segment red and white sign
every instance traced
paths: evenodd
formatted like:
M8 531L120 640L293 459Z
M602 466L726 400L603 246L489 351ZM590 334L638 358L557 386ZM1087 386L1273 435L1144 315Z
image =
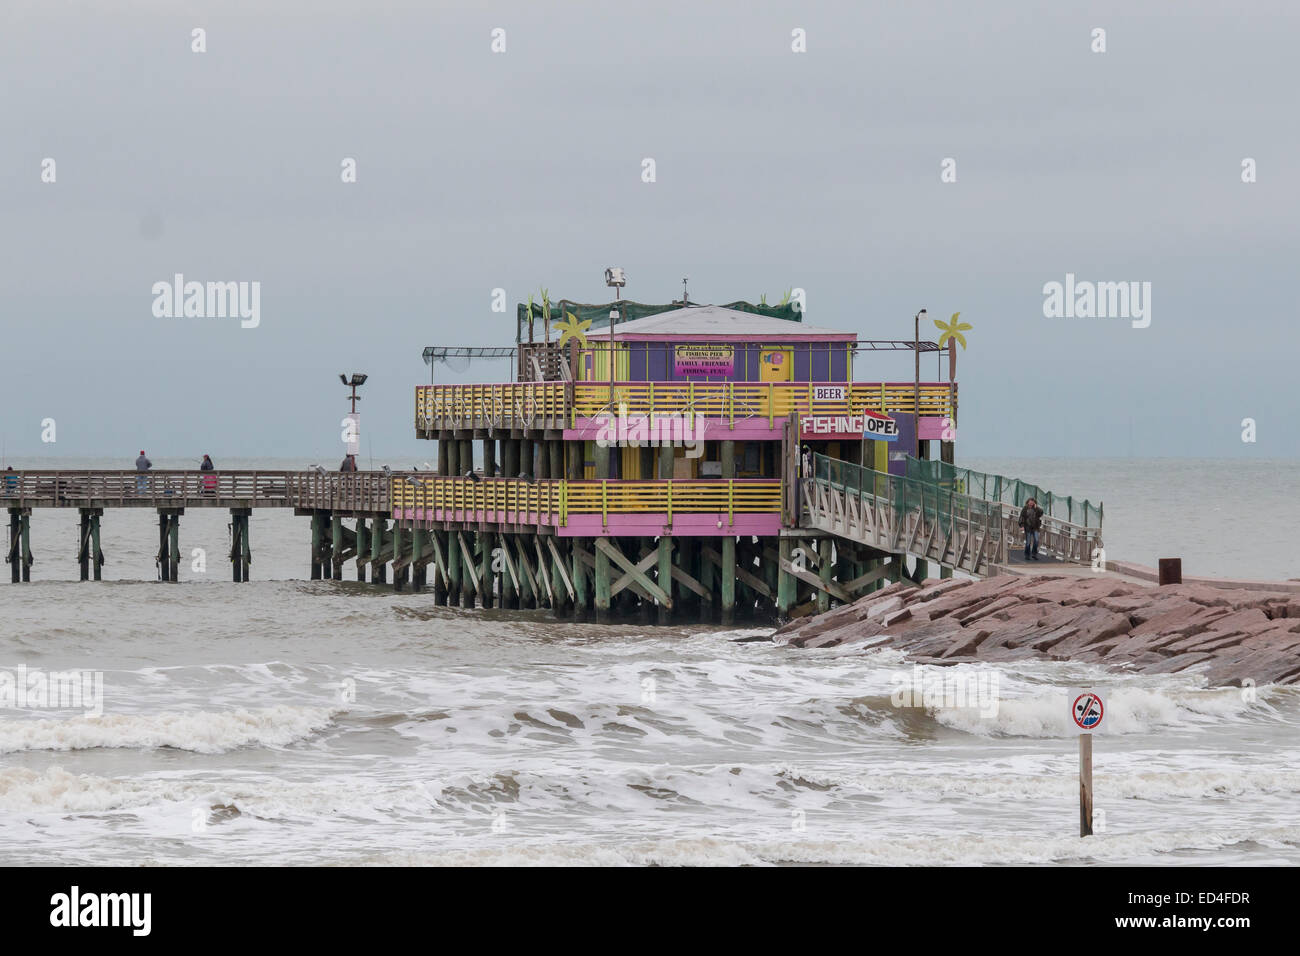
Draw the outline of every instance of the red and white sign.
M864 413L864 421L863 438L891 442L898 440L899 435L898 422L887 415L881 414L867 409Z
M1077 733L1096 733L1102 728L1105 707L1101 694L1093 690L1075 689L1069 692L1068 697L1070 701L1070 714Z

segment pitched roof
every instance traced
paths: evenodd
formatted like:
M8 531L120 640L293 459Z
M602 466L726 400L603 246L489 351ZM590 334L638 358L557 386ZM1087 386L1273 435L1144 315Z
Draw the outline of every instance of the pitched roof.
M779 336L795 336L805 339L811 338L856 339L855 333L824 328L712 305L685 307L614 325L614 333L618 338L672 336L730 336L768 339ZM604 339L608 335L607 331L588 333L588 338Z

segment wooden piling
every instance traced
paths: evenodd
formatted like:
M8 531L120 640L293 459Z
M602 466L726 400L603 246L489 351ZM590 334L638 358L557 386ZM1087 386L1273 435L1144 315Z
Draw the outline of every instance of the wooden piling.
M823 586L817 590L816 603L818 612L823 613L829 610L830 604L830 595L827 587L832 579L832 540L828 537L817 539L818 576Z
M478 535L480 554L480 581L479 598L483 608L488 609L493 608L495 603L495 575L493 551L495 547L494 536L491 532L480 531Z
M797 592L797 578L786 569L791 566L793 546L791 538L783 537L779 541L779 572L777 590L777 610L778 620L783 622L789 619L789 614L794 604Z
M734 623L736 599L736 538L729 533L721 539L721 604L720 617L722 625L730 625Z
M371 583L386 583L386 569L385 546L387 537L386 520L381 517L375 517L371 536Z
M404 533L399 521L394 520L391 535L390 548L393 576L392 586L395 592L402 591L409 565L399 565L402 554L402 541Z
M502 444L502 467L503 477L512 479L518 477L520 473L520 439L503 439Z
M456 531L450 531L445 534L448 578L447 606L459 606L461 602L462 588L462 556L456 538Z
M91 555L94 581L102 580L102 569L104 558L100 544L100 523L102 511L96 508L91 515L91 544L92 550Z
M1092 768L1092 733L1080 733L1079 738L1080 776L1080 836L1085 837L1093 834L1093 791Z
M173 512L169 517L169 561L170 565L168 580L173 583L177 582L180 556L179 541L179 522L180 512Z
M595 600L595 618L597 624L605 624L609 622L611 601L611 564L610 559L606 551L597 545L595 549L595 586L594 590ZM602 538L598 541L610 542L608 538Z
M664 535L659 538L658 546L656 583L668 598L668 603L660 601L657 614L659 624L664 625L671 623L672 617L673 584L671 573L673 550L673 538L669 535Z
M576 622L586 622L590 615L588 585L588 573L584 562L580 559L579 550L590 546L586 539L575 539L571 555L571 574L575 592L574 605L574 617Z
M1160 586L1182 584L1181 558L1159 558L1158 563L1158 580Z
M240 519L242 528L240 562L241 566L241 581L247 583L250 579L250 573L252 557L251 552L250 518L252 509L243 509Z
M313 511L311 517L311 561L310 576L311 580L321 580L321 572L320 555L322 540L322 517L320 511Z
M89 581L90 571L90 526L88 509L82 508L80 512L78 559L79 563L80 581Z
M21 560L20 556L21 540L21 509L9 508L10 519L8 561L11 568L11 583L20 583L20 574Z
M331 578L335 580L342 580L343 554L343 520L341 515L333 514L331 518Z
M413 527L411 531L411 565L412 569L411 582L412 590L418 592L424 590L426 565L424 561L425 553L428 549L426 545L427 532L417 527Z
M356 577L358 581L365 582L365 565L369 542L366 522L365 518L358 518L355 531L356 551ZM440 442L440 458L443 451L445 443Z
M156 560L160 581L168 582L169 568L168 542L169 522L165 512L159 511L158 515L159 521L159 545Z

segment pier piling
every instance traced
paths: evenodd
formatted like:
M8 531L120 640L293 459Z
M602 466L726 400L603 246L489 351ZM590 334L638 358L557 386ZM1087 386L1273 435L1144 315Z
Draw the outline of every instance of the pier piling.
M231 536L230 559L232 567L232 580L236 583L248 582L249 578L249 567L251 563L251 546L249 538L249 518L252 510L248 508L231 508Z

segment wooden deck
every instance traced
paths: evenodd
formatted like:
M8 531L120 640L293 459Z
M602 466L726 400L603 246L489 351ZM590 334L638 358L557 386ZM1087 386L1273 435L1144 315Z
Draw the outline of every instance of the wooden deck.
M383 472L250 471L162 471L44 470L0 472L0 508L29 510L33 508L141 508L164 509L212 508L292 508L299 512L326 510L353 515L390 514L392 476Z
M579 420L604 413L618 413L623 406L630 415L699 415L735 426L736 422L759 419L773 426L793 413L804 415L860 415L865 409L911 414L916 407L916 389L912 383L714 382L620 382L613 384L597 382L520 382L495 384L418 386L415 393L414 423L418 438L437 438L448 434L481 437L515 433L539 435L575 427ZM920 416L942 418L955 415L957 385L925 381L920 386ZM843 398L818 398L818 390L829 387L841 389Z

